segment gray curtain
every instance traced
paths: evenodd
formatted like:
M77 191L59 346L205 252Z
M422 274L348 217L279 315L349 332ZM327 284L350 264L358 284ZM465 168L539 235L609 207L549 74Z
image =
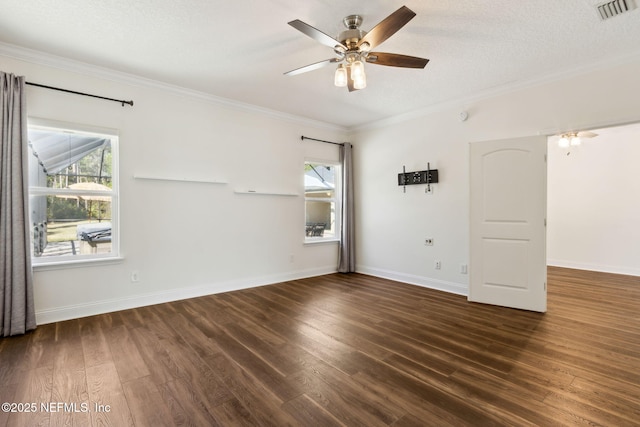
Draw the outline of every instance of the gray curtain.
M352 145L348 143L344 143L340 148L340 159L342 166L342 215L341 219L342 229L339 252L338 271L342 273L346 273L355 272L356 268L355 251L354 210L352 151Z
M27 133L25 83L24 77L19 77L0 71L0 222L0 336L7 336L21 334L36 328L31 262L30 258L28 208Z

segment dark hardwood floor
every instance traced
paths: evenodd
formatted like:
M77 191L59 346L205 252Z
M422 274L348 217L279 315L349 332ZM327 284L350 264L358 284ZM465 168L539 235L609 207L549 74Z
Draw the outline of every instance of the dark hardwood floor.
M269 426L414 426L567 425L640 426L640 277L549 268L548 313L542 314L470 303L463 297L358 274L337 274L45 325L24 336L0 339L0 402L14 402L13 409L32 412L0 412L0 426L72 425L151 426L176 425Z

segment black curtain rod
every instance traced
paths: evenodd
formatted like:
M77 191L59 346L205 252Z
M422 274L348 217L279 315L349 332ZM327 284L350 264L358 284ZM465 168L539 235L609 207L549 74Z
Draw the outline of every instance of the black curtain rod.
M306 139L320 142L332 144L337 145L344 146L344 143L340 143L329 141L323 140L307 137L303 135L302 137L301 135L301 140L305 140Z
M25 84L38 87L59 91L69 93L101 99L106 100L117 102L122 104L123 108L125 104L132 106L135 104L132 100L128 101L115 99L101 96L85 93L71 90L54 87L35 83L29 82L25 82Z

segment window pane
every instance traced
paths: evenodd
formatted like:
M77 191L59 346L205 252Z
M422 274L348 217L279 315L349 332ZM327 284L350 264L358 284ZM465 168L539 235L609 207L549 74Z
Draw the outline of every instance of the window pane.
M31 127L28 132L29 142L29 186L34 189L30 197L32 248L32 256L40 258L112 253L112 224L113 212L112 205L113 185L113 145L117 143L117 138L112 136L78 132L62 129ZM46 194L45 188L74 190L67 194L60 192Z
M46 257L91 254L111 254L111 230L112 208L111 197L90 195L80 196L57 196L32 196L30 200L33 213L37 213L43 205L47 216L36 221L32 215L33 227L33 255L37 257Z
M104 136L99 136L70 133L56 130L41 130L29 129L30 161L30 185L37 187L62 188L73 188L81 183L93 183L102 185L107 188L96 187L92 188L81 187L78 189L103 190L110 190L112 186L112 161L111 138Z
M306 201L306 226L305 233L307 238L320 238L335 237L336 233L335 232L335 202L313 201Z
M306 163L305 166L305 197L322 198L333 198L335 193L335 186L336 178L335 174L336 166Z
M318 163L305 163L304 175L305 193L305 211L306 219L305 232L306 240L310 240L333 239L339 237L339 232L338 227L339 221L336 220L338 214L336 210L339 205L337 202L337 183L339 166L335 165Z

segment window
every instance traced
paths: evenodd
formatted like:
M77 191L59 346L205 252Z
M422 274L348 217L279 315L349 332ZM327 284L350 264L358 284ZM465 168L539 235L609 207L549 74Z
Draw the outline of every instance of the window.
M77 260L107 258L118 256L117 233L117 203L118 199L117 174L117 136L112 133L93 132L68 126L58 126L37 125L30 122L28 130L29 150L29 201L33 265Z
M305 234L306 242L337 240L340 235L340 215L339 188L340 167L336 164L317 162L306 162L304 170L305 198L305 215L306 219Z

